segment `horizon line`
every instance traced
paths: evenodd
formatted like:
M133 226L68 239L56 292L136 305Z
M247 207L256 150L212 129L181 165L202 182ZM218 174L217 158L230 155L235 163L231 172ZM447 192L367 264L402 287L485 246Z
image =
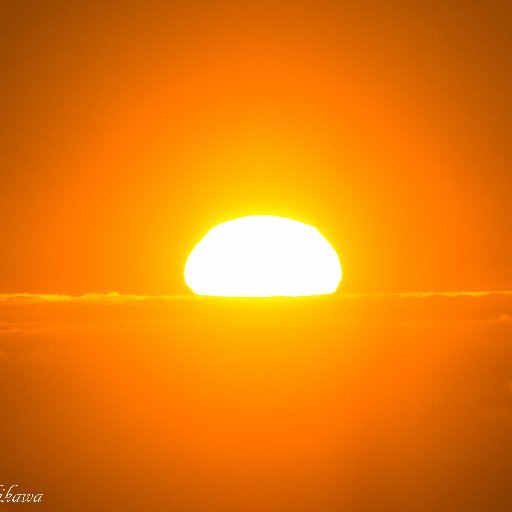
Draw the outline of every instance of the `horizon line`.
M78 294L32 293L21 292L15 293L0 293L0 303L78 303L82 302L87 303L101 302L112 303L146 302L155 301L199 300L232 299L250 300L279 299L336 298L371 298L375 299L382 298L420 298L443 297L451 298L462 297L469 297L473 298L495 296L512 296L512 290L493 290L483 291L421 291L399 292L372 292L350 293L338 292L330 294L305 296L241 297L206 296L191 293L175 294L125 294L114 291L108 292Z

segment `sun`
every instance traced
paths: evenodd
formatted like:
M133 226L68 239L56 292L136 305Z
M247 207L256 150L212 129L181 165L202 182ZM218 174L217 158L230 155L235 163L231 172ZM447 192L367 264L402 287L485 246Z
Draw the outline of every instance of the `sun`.
M185 281L195 294L212 296L239 297L303 296L326 294L335 292L341 280L342 274L341 264L335 250L315 227L289 218L267 215L253 215L239 218L222 223L211 229L196 245L189 256L185 266Z

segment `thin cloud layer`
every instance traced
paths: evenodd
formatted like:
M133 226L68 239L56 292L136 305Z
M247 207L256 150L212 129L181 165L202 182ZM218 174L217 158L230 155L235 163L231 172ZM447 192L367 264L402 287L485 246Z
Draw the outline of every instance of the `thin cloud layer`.
M90 293L81 295L26 293L0 294L0 305L18 303L24 304L41 303L108 303L117 304L139 302L161 302L187 300L212 300L212 298L205 298L190 294L160 295L122 294L116 292L109 292L107 293ZM379 293L338 293L331 296L336 299L397 299L443 297L455 298L460 297L491 297L495 296L512 297L512 291L459 291L425 292Z
M32 294L28 293L0 294L0 305L18 303L22 304L47 303L83 303L87 304L92 303L113 304L137 302L147 302L164 301L185 300L193 296L177 295L144 295L122 294L115 292L107 293L92 293L80 295L52 294Z
M471 291L449 292L412 292L400 293L338 294L313 297L260 299L213 298L191 295L140 295L113 293L94 293L77 296L50 294L0 294L0 336L47 331L83 331L93 328L125 329L134 326L140 329L182 329L186 326L209 323L230 326L241 325L279 329L285 326L307 325L325 327L329 325L349 325L362 327L396 325L438 325L473 326L488 324L510 324L512 320L512 291Z

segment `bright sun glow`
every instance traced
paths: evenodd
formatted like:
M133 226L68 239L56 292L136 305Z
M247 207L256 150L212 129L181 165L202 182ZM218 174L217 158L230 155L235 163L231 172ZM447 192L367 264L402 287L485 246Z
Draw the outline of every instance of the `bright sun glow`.
M342 273L340 262L334 249L316 228L298 221L282 217L254 215L222 223L211 229L192 251L185 266L185 282L198 295L243 297L302 296L335 293L341 279Z

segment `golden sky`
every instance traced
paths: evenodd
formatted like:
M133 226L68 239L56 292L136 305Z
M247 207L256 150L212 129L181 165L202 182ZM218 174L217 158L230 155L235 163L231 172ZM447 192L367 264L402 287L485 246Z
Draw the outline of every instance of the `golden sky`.
M512 294L379 294L270 299L213 299L204 297L95 295L76 297L29 295L0 296L0 397L3 419L0 424L1 484L17 483L24 492L44 492L42 506L55 512L100 510L204 512L362 511L430 512L434 511L506 512L511 506L512 432Z
M0 148L1 162L0 185L0 283L2 292L79 293L118 291L122 293L183 293L183 265L192 247L207 230L220 221L255 213L279 214L303 220L317 226L336 247L344 268L344 292L383 292L509 289L512 285L510 223L511 162L512 16L510 2L403 2L399 1L189 2L179 1L121 2L4 1L0 2Z
M117 510L125 512L509 512L512 508L512 289L511 184L512 144L512 4L509 0L410 2L396 0L198 1L0 0L0 495L13 483L23 492L44 493L44 504L28 506L54 512ZM335 295L302 298L228 299L196 297L185 287L183 272L188 253L207 231L220 222L251 214L282 215L316 226L339 253L344 279Z

